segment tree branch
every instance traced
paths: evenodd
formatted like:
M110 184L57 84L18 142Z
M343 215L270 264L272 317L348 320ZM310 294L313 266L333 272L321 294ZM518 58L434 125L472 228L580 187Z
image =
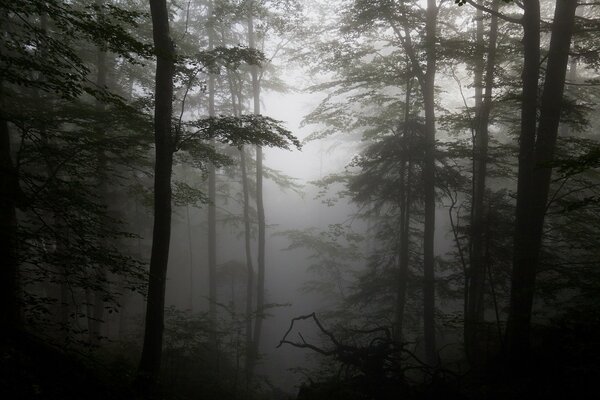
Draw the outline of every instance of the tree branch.
M522 24L522 18L512 17L491 9L485 6L479 4L472 0L465 0L465 2L469 4L475 8L485 12L491 15L494 15L503 20L509 22L518 24Z

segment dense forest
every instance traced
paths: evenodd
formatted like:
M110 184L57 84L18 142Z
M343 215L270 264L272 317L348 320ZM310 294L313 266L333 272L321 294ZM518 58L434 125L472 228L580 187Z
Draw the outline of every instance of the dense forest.
M600 139L600 2L579 0L0 0L0 397L7 399L299 399L537 399L597 398L600 394Z

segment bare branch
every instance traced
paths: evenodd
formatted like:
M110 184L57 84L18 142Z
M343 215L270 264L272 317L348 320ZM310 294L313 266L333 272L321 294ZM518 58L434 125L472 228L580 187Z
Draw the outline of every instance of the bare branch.
M485 12L491 15L494 15L503 20L509 22L518 24L522 24L522 18L512 17L491 9L485 6L479 4L472 0L466 0L466 2L475 8Z

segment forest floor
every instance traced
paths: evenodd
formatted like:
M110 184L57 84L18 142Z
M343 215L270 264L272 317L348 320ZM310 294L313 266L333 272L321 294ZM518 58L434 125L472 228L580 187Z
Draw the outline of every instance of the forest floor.
M462 377L436 379L434 374L427 384L410 385L403 381L386 379L377 385L358 377L350 381L326 380L302 386L297 400L384 400L401 398L407 400L441 399L450 400L553 399L579 398L584 399L600 398L600 369L597 348L582 340L576 341L561 332L561 342L546 343L528 364L518 371L508 371L499 363L476 374L472 373ZM100 399L133 400L141 398L131 389L135 368L126 358L125 349L119 357L110 353L111 362L101 361L98 353L68 353L29 333L20 332L2 340L0 347L0 398L15 400L46 399L51 400ZM199 374L193 374L197 378L192 382L170 385L153 399L201 399L212 400L247 399L243 393L231 394L231 388L222 387L215 382L211 384ZM274 391L250 395L253 400L290 400L295 396Z
M83 357L79 357L66 353L58 348L50 345L30 334L23 332L18 332L2 342L0 349L0 393L4 399L19 400L42 399L55 400L87 399L92 400L109 399L122 400L136 398L128 388L127 380L107 371L102 372L97 368L92 368L83 361Z

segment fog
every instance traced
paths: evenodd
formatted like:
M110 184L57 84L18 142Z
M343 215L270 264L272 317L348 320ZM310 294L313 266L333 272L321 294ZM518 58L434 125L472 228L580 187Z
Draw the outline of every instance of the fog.
M573 0L513 1L230 0L35 0L0 3L0 182L1 324L0 395L10 398L71 399L438 399L476 399L595 398L600 374L600 231L599 43L600 5Z

